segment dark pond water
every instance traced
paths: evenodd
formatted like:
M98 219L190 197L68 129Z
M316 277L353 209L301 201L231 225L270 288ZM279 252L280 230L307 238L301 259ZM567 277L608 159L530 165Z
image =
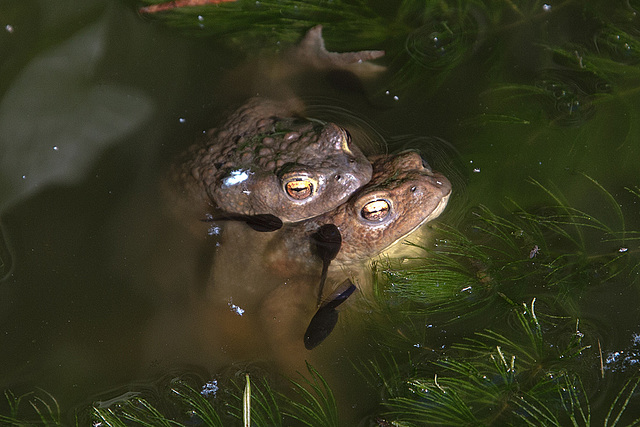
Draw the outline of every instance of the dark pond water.
M181 228L168 221L157 185L171 158L250 93L255 81L236 71L240 64L285 51L316 22L323 22L329 50L385 49L386 72L361 86L313 78L297 88L309 105L309 115L350 126L367 153L394 152L403 148L417 148L435 169L450 177L455 190L446 211L437 221L473 238L473 214L480 204L503 216L520 209L544 215L543 207L563 204L585 212L583 223L597 218L611 233L585 226L576 245L550 232L546 244L532 241L544 251L582 260L578 286L553 287L546 277L499 290L518 305L539 297L544 314L578 324L590 348L577 363L599 423L639 359L638 261L640 220L640 29L637 2L515 2L509 6L456 2L423 8L407 1L393 7L385 2L373 2L370 9L345 8L343 13L321 14L284 1L280 7L297 17L291 21L273 19L271 2L263 2L262 16L247 4L220 29L213 30L216 7L175 20L140 17L133 2L4 0L0 5L0 260L0 386L19 395L40 387L54 395L66 415L99 399L110 399L132 389L154 390L155 385L178 375L196 375L203 382L246 372L293 375L309 360L333 387L346 420L361 420L377 412L382 392L366 383L356 362L373 356L396 332L408 342L388 345L400 360L418 348L443 349L483 329L503 327L510 308L497 305L468 322L444 323L444 318L464 315L465 311L405 318L424 323L419 342L412 343L405 324L390 324L388 340L379 335L393 315L376 315L365 291L328 341L309 354L300 341L269 347L268 339L252 327L262 319L251 310L275 284L260 266L260 244L235 224L227 227L229 238L221 242L212 237L207 253ZM237 300L215 305L202 297L198 274L213 258L219 287L237 288ZM275 298L285 311L312 298L303 290ZM608 263L617 253L629 255L623 266ZM607 369L603 380L599 369L598 343ZM608 266L607 278L589 262ZM639 413L637 400L626 416ZM278 336L282 331L275 327L266 335Z

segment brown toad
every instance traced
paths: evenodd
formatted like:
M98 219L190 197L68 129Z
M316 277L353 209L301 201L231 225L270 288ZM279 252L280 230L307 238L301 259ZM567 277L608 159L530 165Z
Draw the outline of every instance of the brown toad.
M301 103L294 98L281 101L256 96L237 110L218 128L210 130L201 141L190 148L173 167L171 175L186 206L207 212L211 204L225 213L248 215L271 214L286 222L300 221L331 210L345 202L352 193L370 180L372 171L371 165L357 146L353 144L348 131L334 124L301 117ZM310 30L300 44L291 54L292 60L287 63L287 70L281 72L281 79L287 79L295 62L306 68L353 70L358 67L365 73L377 67L365 61L384 55L381 51L348 52L339 54L325 50L320 25Z
M370 180L372 171L371 165L359 149L352 144L350 135L346 130L334 124L297 118L282 102L261 98L253 98L231 115L221 128L209 132L204 142L190 148L175 170L176 177L182 184L190 201L207 205L211 200L222 211L247 215L272 214L288 223L309 218L332 209L342 203L355 191Z
M271 262L279 261L286 270L291 269L285 265L308 264L319 264L319 259L312 252L311 236L324 224L334 224L340 232L342 239L340 251L332 262L337 266L345 267L360 264L374 257L411 233L424 223L438 217L445 208L451 192L451 184L442 174L433 171L422 159L419 154L413 151L406 151L393 156L377 156L370 158L373 165L373 175L371 181L360 189L346 202L332 211L300 223L287 227L274 237L267 255Z
M243 224L225 224L222 235L222 250L218 252L211 270L210 296L219 301L233 300L248 307L260 303L265 294L289 280L317 282L320 277L322 262L314 252L312 236L324 224L334 224L339 230L342 240L340 251L331 263L330 275L360 274L364 263L381 253L428 221L438 217L447 204L451 191L451 184L442 174L432 171L415 151L407 151L391 156L376 156L371 158L373 166L373 176L371 181L360 189L345 203L329 212L301 222L287 225L277 232L258 235Z
M346 276L353 277L364 271L364 263L379 254L426 222L435 218L444 210L450 196L451 184L444 176L431 170L416 152L404 152L393 156L378 156L371 158L373 165L373 179L353 195L347 202L330 212L299 223L287 224L275 233L257 233L242 223L230 222L222 224L222 241L210 271L206 298L199 294L193 297L187 316L182 308L160 320L155 330L156 342L146 346L155 359L161 351L170 360L178 360L182 363L196 363L216 369L221 365L254 360L275 362L286 375L302 371L310 357L314 366L336 363L331 344L325 344L310 354L303 341L305 330L315 312L321 261L312 251L311 236L324 224L336 224L342 236L342 249L331 265L330 280L327 284L327 296ZM360 291L367 292L366 277L354 282Z

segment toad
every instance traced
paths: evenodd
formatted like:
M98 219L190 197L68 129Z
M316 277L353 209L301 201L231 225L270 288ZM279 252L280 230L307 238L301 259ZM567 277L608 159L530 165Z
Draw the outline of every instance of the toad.
M281 229L272 233L258 233L238 221L222 223L221 244L216 254L207 285L207 299L199 295L193 298L186 317L182 308L162 318L155 330L156 341L147 346L152 356L157 359L160 350L170 360L199 364L214 369L240 361L272 361L283 373L290 374L305 370L305 360L311 360L314 366L322 366L323 359L335 364L334 344L340 341L341 334L309 353L303 338L310 321L317 309L318 285L322 262L312 250L311 236L324 224L335 224L342 236L341 249L331 264L325 299L346 276L354 277L363 272L366 263L409 235L424 223L439 216L447 204L451 191L451 184L442 174L433 171L416 152L403 152L395 156L372 156L373 174L371 181L351 196L347 202L327 213L299 223L287 224ZM361 292L367 292L365 279L353 281ZM358 310L347 311L358 314Z
M357 289L350 279L346 280L331 297L324 293L326 302L320 306L329 259L334 279L339 275L355 278L362 291L366 279L362 277L364 263L388 250L412 233L423 224L438 217L447 205L451 192L451 184L442 174L433 171L416 152L406 151L393 156L378 156L371 158L373 169L372 180L358 191L344 204L332 211L306 221L286 227L272 239L265 252L267 264L286 280L266 296L258 308L273 348L287 364L295 365L300 354L302 341L307 350L314 349L330 334L338 320L336 309ZM310 310L315 307L316 297L319 308L304 331L304 342L300 337L305 324L303 318L310 318ZM313 274L320 276L320 283L309 281ZM299 280L302 272L308 272L307 279ZM322 264L322 275L318 274ZM292 358L288 354L299 354Z
M224 250L218 252L212 270L210 296L219 301L233 300L246 305L262 304L262 297L279 286L286 292L288 286L281 283L291 280L306 281L308 289L316 289L322 267L322 261L314 251L312 237L323 225L334 224L340 232L342 243L339 251L331 263L330 274L359 274L366 262L387 250L426 222L438 217L445 208L451 192L451 183L441 174L434 171L425 163L417 152L406 151L393 156L375 156L370 158L373 166L373 176L370 182L357 191L348 201L331 211L299 223L289 224L273 234L253 233L243 224L225 224L222 246Z
M187 150L175 164L170 175L184 204L190 208L198 207L201 212L208 212L211 205L225 213L248 215L272 214L286 222L294 222L310 218L331 210L343 203L359 188L370 180L372 171L370 163L352 140L348 131L337 125L303 117L301 102L294 98L283 100L255 97L230 115L222 125L207 132L204 138ZM382 51L368 51L337 53L326 51L321 33L321 26L317 26L310 30L297 48L293 50L285 74L291 73L292 63L296 62L313 69L338 69L368 72L375 66L365 61L384 55Z
M451 184L443 175L432 170L416 151L406 151L393 156L375 156L370 158L373 166L373 176L370 182L353 195L347 202L332 211L282 230L270 244L271 249L266 252L271 264L279 263L283 271L292 269L286 265L302 264L307 265L320 263L320 259L312 253L311 236L325 224L334 224L339 231L342 239L341 247L332 263L337 267L347 268L359 265L379 254L407 236L423 224L438 217L446 207L451 191Z

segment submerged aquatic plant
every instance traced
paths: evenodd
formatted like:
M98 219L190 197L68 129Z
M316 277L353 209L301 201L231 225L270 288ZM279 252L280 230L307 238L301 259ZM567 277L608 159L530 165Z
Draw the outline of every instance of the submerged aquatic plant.
M482 76L505 76L505 82L488 91L492 96L537 99L556 123L575 126L582 124L593 115L601 95L611 93L611 75L622 76L635 71L623 65L635 65L640 58L637 31L628 23L635 15L631 12L620 22L620 18L604 20L601 2L584 2L564 1L552 5L545 1L520 2L479 0L403 1L392 4L366 2L362 0L260 0L187 0L176 2L161 0L141 0L142 11L160 7L159 11L144 16L193 35L215 37L217 44L234 46L235 50L249 53L268 49L274 51L296 44L307 29L323 23L328 44L333 50L386 49L387 55L383 61L390 71L372 95L376 103L393 105L398 99L414 99L419 102L436 95L440 88L455 89L469 99L479 88L470 86L459 74L465 64ZM530 124L533 118L521 116L510 111L511 106L505 106L504 111L484 111L464 120L465 124L506 123ZM563 45L553 45L561 38L548 28L562 27L567 14L582 15L582 23L572 27L579 36ZM521 75L511 76L514 69L520 74L535 63L541 68L529 71L534 75L523 81ZM527 40L521 40L521 32L527 34Z
M43 390L39 390L21 395L17 396L7 389L4 393L9 410L9 415L4 415L0 414L0 424L9 426L42 425L51 425L53 426L62 425L61 416L61 409L56 399L50 394Z
M374 13L367 2L361 0L328 2L320 0L305 1L293 0L268 0L258 1L236 0L185 7L171 8L148 16L173 27L197 36L215 36L219 42L225 42L245 50L249 47L259 49L291 45L298 41L305 31L319 23L326 23L326 36L333 45L347 39L362 45L381 42L388 36L388 28L381 17ZM157 7L166 2L162 0L146 0L146 7Z
M616 199L594 179L584 174L584 178L595 190L590 193L592 204L606 213L606 220L570 205L559 190L531 180L532 184L551 200L551 206L534 210L525 210L512 200L513 213L502 217L483 206L471 213L474 218L467 227L434 226L434 246L412 245L426 252L424 256L398 263L388 260L375 263L376 295L384 321L371 323L371 327L381 349L376 361L365 361L361 370L374 383L385 388L383 399L389 409L381 415L386 425L556 425L638 425L631 409L640 374L632 367L623 385L605 407L592 408L589 398L597 384L583 384L583 377L596 370L603 379L607 368L597 333L587 321L585 333L580 330L580 301L585 294L601 285L620 283L627 287L637 285L640 274L640 233L627 227L637 219L627 216ZM466 338L459 330L461 325L472 325L471 330L485 329ZM627 188L628 195L640 202L638 188ZM536 313L536 305L542 305L544 316ZM601 203L593 203L595 194L599 194Z
M296 400L289 400L289 409L287 413L288 416L310 427L321 425L324 426L340 426L336 400L330 387L326 381L317 370L307 363L307 367L310 374L310 378L302 377L301 381L297 381L291 380L296 394L300 397L300 401Z
M167 427L180 425L182 424L165 415L147 400L140 397L133 397L123 402L118 404L113 408L100 408L94 407L92 415L93 425L113 427L123 427L133 423L137 425L146 427L159 426ZM215 427L223 425L221 423L217 424L207 424Z
M534 299L529 305L513 306L519 331L511 336L491 330L477 333L474 337L453 346L447 357L440 358L430 363L431 378L416 375L405 382L405 390L391 389L386 403L388 408L382 418L402 426L427 425L501 425L562 426L566 425L587 426L592 424L592 411L588 396L577 369L572 369L571 364L581 358L590 347L583 344L584 335L576 328L565 346L557 345L557 340L550 340L543 331L545 327L536 314ZM637 374L622 387L610 406L604 420L604 425L615 425L627 409L640 379ZM635 420L630 425L636 425L640 420Z
M252 424L257 426L266 425L278 427L283 425L284 416L281 409L281 396L271 386L269 381L265 378L254 378L250 384L251 379L247 376L245 376L245 386L242 397L238 394L241 388L239 383L234 383L234 391L231 392L227 403L230 408L230 413L233 418L246 420L248 414ZM240 411L240 404L244 408ZM251 384L250 389L246 385Z
M133 396L105 407L92 407L92 418L94 425L117 426L125 425L129 422L144 426L178 426L189 425L224 426L234 419L240 421L243 425L268 426L296 425L317 426L335 426L339 425L336 401L329 386L316 369L307 364L309 377L301 376L301 380L290 380L295 394L300 399L295 399L273 389L266 378L254 377L252 380L248 373L243 376L244 384L233 381L228 389L212 397L207 393L202 393L183 381L176 379L171 382L169 400L162 405L163 411L141 396ZM174 414L175 410L167 408L179 408L179 415Z
M509 203L516 208L515 213L508 217L499 216L482 206L473 213L474 220L465 232L451 226L438 226L436 239L432 247L413 245L425 251L425 255L407 268L394 268L393 263L379 264L375 267L388 280L380 282L382 298L389 294L420 304L417 309L422 315L443 313L452 321L480 315L496 308L494 304L503 304L505 294L512 299L525 299L531 297L558 299L567 307L575 306L571 301L590 287L613 280L623 274L633 283L637 281L640 268L640 232L626 229L624 215L615 199L596 181L585 175L585 179L602 195L602 199L612 207L614 214L602 221L588 212L569 206L557 190L551 190L533 179L531 183L549 197L554 204L535 213L520 208L514 200ZM603 252L601 248L604 242L607 250ZM637 197L638 192L628 191Z

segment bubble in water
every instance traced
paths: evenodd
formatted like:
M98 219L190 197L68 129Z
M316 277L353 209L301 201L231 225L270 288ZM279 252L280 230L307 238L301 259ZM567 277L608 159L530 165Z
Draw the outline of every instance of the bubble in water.
M579 71L571 71L547 70L543 72L543 77L536 82L535 86L542 90L539 94L543 96L542 102L551 118L558 124L568 126L575 126L583 124L592 117L595 112L595 108L592 102L593 95L601 92L601 88L609 86L600 84L602 81L597 79L591 74Z
M445 22L432 22L422 26L410 34L405 41L405 49L414 60L424 67L431 70L440 69L446 69L454 66L462 60L464 56L471 48L472 44L475 40L475 36L476 26L474 22L470 22L466 23L464 28L458 25L450 25ZM468 32L471 28L472 33Z
M638 43L638 36L637 32L634 28L628 33L621 28L609 26L597 33L594 37L594 43L597 50L601 53L608 54L612 60L630 65L634 65L640 62L640 43Z

